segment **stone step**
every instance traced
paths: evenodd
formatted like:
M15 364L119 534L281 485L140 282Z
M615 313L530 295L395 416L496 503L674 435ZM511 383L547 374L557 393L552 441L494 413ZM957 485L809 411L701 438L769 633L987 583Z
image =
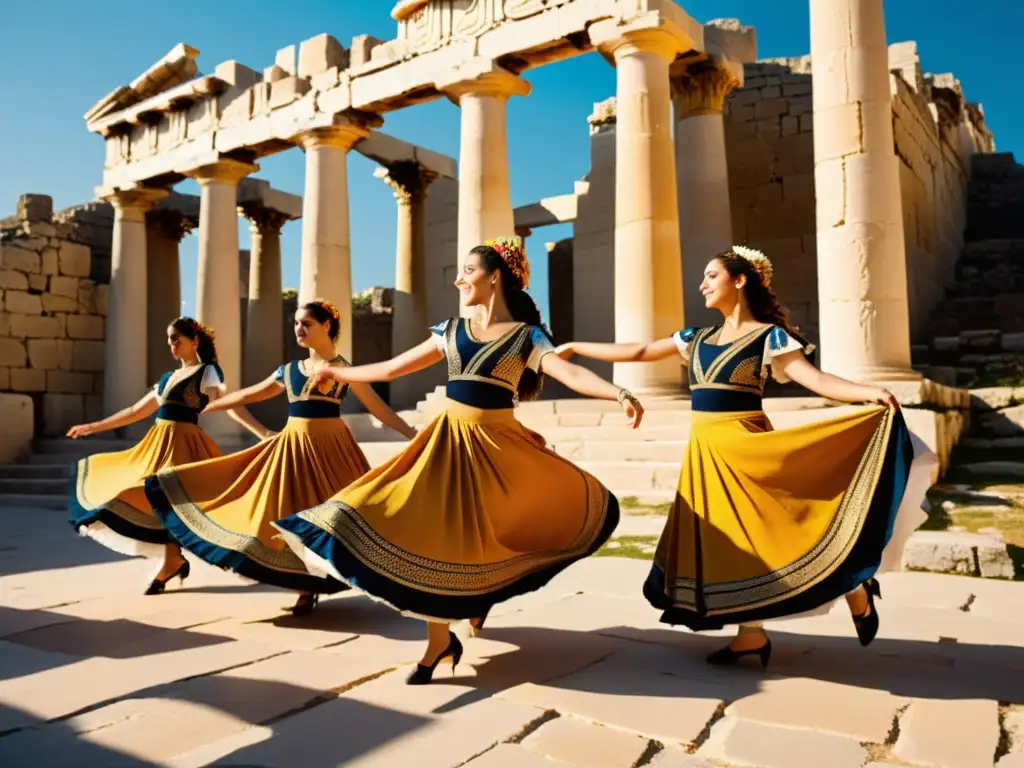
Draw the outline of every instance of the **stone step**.
M677 440L664 440L637 442L607 441L590 441L578 440L552 443L548 446L560 455L573 461L654 462L669 462L681 460L687 441Z
M53 495L67 493L69 489L69 479L44 479L24 478L8 479L0 479L0 494L35 495Z
M0 493L0 509L15 509L19 510L32 509L66 510L68 506L68 494L22 494Z
M672 491L677 488L680 469L680 461L659 462L653 461L576 461L579 467L592 475L605 486L614 492L624 488L634 489L642 493L655 489Z
M82 456L103 452L118 451L132 447L135 443L130 440L95 438L88 438L80 440L74 440L67 438L53 438L49 439L40 439L33 442L33 450L35 454Z
M69 465L65 463L55 464L51 462L39 464L24 463L7 465L0 465L0 479L38 479L67 480L69 476ZM47 456L39 458L52 459Z

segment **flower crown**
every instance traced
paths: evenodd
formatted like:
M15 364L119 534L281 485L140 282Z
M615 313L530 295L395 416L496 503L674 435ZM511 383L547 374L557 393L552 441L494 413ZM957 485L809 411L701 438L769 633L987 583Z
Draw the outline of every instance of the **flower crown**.
M195 334L198 335L202 334L213 340L215 339L215 334L214 330L208 327L191 317L184 317L183 319Z
M764 286L769 288L773 275L773 267L771 261L760 251L742 246L734 245L731 250L733 254L749 262L758 274Z
M484 245L493 248L503 259L511 272L521 284L521 289L525 290L529 287L530 269L523 245L522 237L517 236L512 237L503 237L487 240Z
M341 313L335 305L325 299L318 298L309 303L320 305L319 306L321 307L337 321L340 322L341 318Z

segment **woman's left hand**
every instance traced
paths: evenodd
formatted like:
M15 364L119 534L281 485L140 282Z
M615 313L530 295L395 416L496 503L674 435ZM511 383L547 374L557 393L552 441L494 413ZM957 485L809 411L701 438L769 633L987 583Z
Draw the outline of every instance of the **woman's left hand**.
M341 383L345 383L340 370L336 368L325 367L316 371L310 376L309 385L310 391L315 391L323 384L332 381Z
M638 399L630 395L622 398L620 406L631 423L632 428L635 429L640 426L644 412L644 408Z

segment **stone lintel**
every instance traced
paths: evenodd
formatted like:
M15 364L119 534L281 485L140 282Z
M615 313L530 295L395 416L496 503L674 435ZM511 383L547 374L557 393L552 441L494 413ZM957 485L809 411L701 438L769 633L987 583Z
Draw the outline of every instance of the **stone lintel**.
M455 179L457 174L457 164L455 159L405 141L380 131L375 131L366 138L360 141L354 146L354 150L383 166L390 166L400 162L413 162L441 177Z
M437 178L437 174L414 161L399 161L388 166L375 169L374 176L381 179L394 190L396 200L402 204L410 204L415 201L424 199L430 184Z
M590 41L609 62L639 52L656 53L671 62L678 56L687 52L704 50L704 28L677 6L666 4L656 11L647 11L625 22L618 19L606 19L592 23L588 29Z
M343 115L336 115L331 119L331 124L317 127L297 133L292 139L305 150L326 146L349 150L359 141L368 137L374 129L383 125L383 119L378 115L351 110Z
M529 229L533 229L555 224L572 222L576 219L578 211L578 194L568 194L544 198L537 202L517 207L514 211L514 223L517 228L521 227Z
M738 19L716 19L704 24L704 50L708 58L713 60L738 63L741 74L743 64L757 62L757 45L756 30L752 27L742 25Z
M201 185L221 183L234 185L247 176L259 170L259 165L226 158L222 158L216 162L193 169L188 174Z
M497 65L494 61L477 57L457 66L434 82L438 90L446 94L453 103L458 104L460 99L467 94L477 94L491 96L505 101L512 96L528 96L533 88L530 83L509 71Z
M231 87L230 83L216 76L205 76L166 90L148 99L132 103L111 114L102 114L92 118L86 114L87 126L90 131L105 136L116 134L118 128L141 124L146 116L155 113L166 113L179 109L192 102L221 93Z
M280 214L286 220L300 219L302 215L302 200L300 196L284 192L273 188L267 180L249 177L241 180L239 184L237 200L240 209L244 208L248 210L263 209Z

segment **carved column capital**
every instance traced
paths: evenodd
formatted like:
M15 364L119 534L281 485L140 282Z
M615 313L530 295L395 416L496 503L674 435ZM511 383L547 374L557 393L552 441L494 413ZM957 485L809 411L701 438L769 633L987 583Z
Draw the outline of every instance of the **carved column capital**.
M456 72L452 81L437 82L438 89L445 93L452 102L459 104L464 96L469 94L489 96L506 102L511 96L528 96L533 88L530 83L517 75L491 62L480 65L472 63Z
M592 24L589 31L591 41L605 57L617 62L627 57L644 53L653 53L670 63L681 53L692 47L692 41L688 41L675 31L666 27L659 26L630 28L621 26L614 20L605 20Z
M740 85L739 77L727 67L710 64L703 67L690 69L671 80L676 111L676 121L701 115L719 114L723 112L725 100L729 93Z
M439 175L414 161L401 161L388 166L375 169L374 176L381 179L394 190L394 195L399 204L407 205L424 200L429 186Z
M238 214L250 222L253 231L257 233L272 232L279 233L284 225L292 218L288 215L279 211L259 204L247 202L242 204L237 207Z
M156 188L139 187L130 189L97 190L97 196L114 207L115 215L128 220L143 221L147 212L159 201L170 194L169 190Z
M346 112L344 116L336 117L334 125L311 129L298 134L293 138L304 150L308 150L323 147L330 147L349 150L358 142L368 137L373 130L383 125L383 118L373 113L353 111Z
M216 162L191 170L188 174L202 186L219 183L235 185L243 178L259 170L259 165L248 163L232 159L225 158Z
M195 228L196 223L179 211L167 208L158 208L146 214L146 225L159 230L169 238L178 243Z

